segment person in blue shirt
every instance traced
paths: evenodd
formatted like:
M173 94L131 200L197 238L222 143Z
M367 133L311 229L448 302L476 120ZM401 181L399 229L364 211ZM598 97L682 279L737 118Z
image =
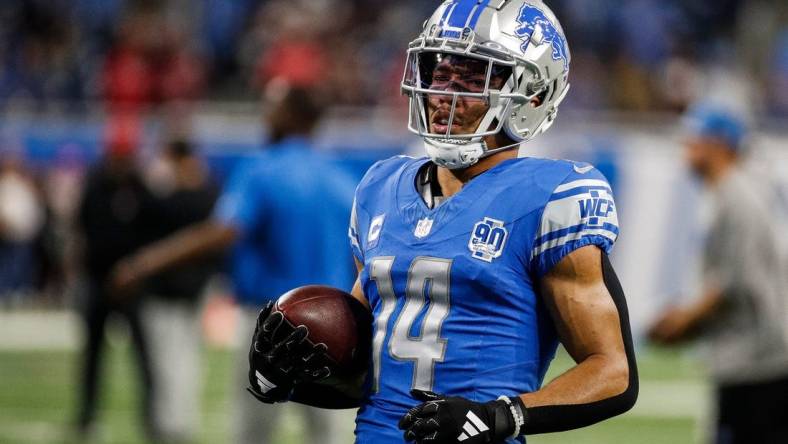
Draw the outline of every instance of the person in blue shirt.
M309 343L308 327L285 324L279 312L262 310L249 356L252 372L263 385L250 376L250 390L263 402L293 401L326 407L358 406L356 443L525 443L524 435L567 430L592 424L629 410L637 397L637 372L624 295L608 258L619 233L617 210L610 185L601 173L588 163L518 157L518 146L549 128L568 89L569 52L564 35L553 13L539 0L445 0L425 25L422 34L410 44L402 88L410 101L409 128L424 139L427 158L395 157L375 164L358 185L348 234L359 272L352 294L369 308L374 320L371 363L360 396L325 389L318 383L333 371L320 346ZM560 341L577 365L544 386L543 379Z
M242 160L228 181L210 219L187 228L146 248L121 263L115 270L114 281L118 289L128 288L149 277L204 255L231 250L231 271L234 295L243 309L238 328L246 341L261 307L294 287L319 283L350 289L353 282L353 259L347 248L347 220L350 214L355 181L330 157L312 148L310 137L321 116L322 108L308 91L297 88L287 88L271 95L278 98L271 104L268 119L271 141L265 150ZM274 408L265 409L244 391L244 385L239 382L236 404L232 417L235 430L234 442L261 444L271 442L281 410ZM304 408L310 442L342 442L341 430L337 430L336 414L319 409ZM241 351L237 367L237 381L245 381L248 368L246 350Z

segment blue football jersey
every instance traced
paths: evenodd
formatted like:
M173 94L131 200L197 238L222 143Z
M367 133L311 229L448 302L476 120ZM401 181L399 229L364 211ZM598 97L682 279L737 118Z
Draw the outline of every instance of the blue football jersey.
M357 188L349 231L354 256L365 265L359 278L374 315L373 356L365 394L356 422L357 443L389 444L405 442L396 424L408 409L419 403L408 394L411 389L423 389L483 402L538 390L559 341L551 319L534 287L537 281L567 254L585 245L596 245L609 253L618 234L616 207L608 181L591 165L546 159L526 158L506 160L472 180L459 192L431 210L416 189L417 171L430 160L396 157L374 164Z

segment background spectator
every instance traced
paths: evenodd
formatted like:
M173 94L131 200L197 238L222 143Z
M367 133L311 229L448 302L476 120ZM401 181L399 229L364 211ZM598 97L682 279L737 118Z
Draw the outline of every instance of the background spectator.
M687 116L689 134L686 143L686 156L689 166L709 191L712 206L703 249L701 291L699 295L663 311L649 332L654 341L671 344L699 335L705 339L710 371L716 386L717 416L714 443L775 443L788 441L788 329L785 324L788 304L784 257L780 247L777 208L771 190L761 187L758 180L742 168L741 163L745 153L746 123L736 112L708 102L693 107Z
M154 413L153 418L158 435L166 442L179 443L195 442L200 430L201 346L201 310L204 287L215 270L215 260L202 259L177 267L150 279L144 290L149 295L144 308L144 322L151 336L157 338L150 343L151 362L157 384L153 405ZM160 168L151 168L156 177L150 177L149 182L156 197L157 212L154 241L165 237L181 229L204 220L210 215L219 192L209 177L206 168L190 143L180 139L173 139L162 149Z
M106 151L102 159L87 176L78 213L77 229L82 241L82 256L85 285L82 306L85 334L83 357L83 369L79 386L80 394L80 407L77 425L80 439L92 439L95 434L95 419L99 395L101 363L104 349L105 329L111 314L120 314L127 323L133 340L141 383L139 387L142 424L149 437L155 440L156 432L152 408L155 390L148 345L149 338L140 315L141 301L132 295L119 296L110 292L108 278L113 267L123 257L133 252L152 238L157 221L153 199L143 182L136 168L135 157L138 141L133 122L122 120L109 129Z
M18 153L4 152L0 156L0 301L18 304L36 288L38 274L43 263L37 255L36 242L40 235L45 219L45 212L39 191L34 184L31 174L27 171Z

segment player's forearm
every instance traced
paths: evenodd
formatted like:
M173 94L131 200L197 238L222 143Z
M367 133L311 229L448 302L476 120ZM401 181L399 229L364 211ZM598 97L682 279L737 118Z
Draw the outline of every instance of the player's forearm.
M593 355L557 378L538 391L521 395L524 404L530 408L543 406L558 405L583 404L611 398L622 393L627 389L629 373L625 357L615 357L599 355Z
M695 302L688 307L689 322L688 331L693 330L710 318L717 312L723 303L723 299L722 292L716 288L710 288Z
M293 402L320 408L331 409L347 409L360 407L363 394L363 384L367 374L363 374L353 381L348 381L342 378L331 377L318 383L296 384L289 400Z
M526 422L522 428L525 434L551 433L585 427L623 413L633 406L637 397L638 385L634 362L630 363L625 356L596 356L589 357L538 391L521 395L520 398L526 408Z
M209 221L191 226L169 237L155 243L141 250L133 259L134 265L139 268L141 274L146 277L209 255L220 253L232 244L237 235L236 230L230 227Z
M358 408L361 404L361 396L350 395L335 388L327 385L319 384L305 384L300 386L296 386L289 400L289 401L324 409L343 409Z

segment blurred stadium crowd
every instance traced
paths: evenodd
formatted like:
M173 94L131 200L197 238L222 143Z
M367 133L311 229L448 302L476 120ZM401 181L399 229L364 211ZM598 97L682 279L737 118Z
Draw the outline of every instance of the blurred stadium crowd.
M418 0L383 2L365 0L13 0L0 3L0 109L22 103L41 109L64 104L76 111L92 101L103 100L111 106L140 107L191 99L250 100L271 77L282 76L299 85L319 86L333 103L357 105L389 104L398 102L403 49L437 2ZM762 109L774 115L788 115L788 7L785 2L749 0L555 0L548 3L562 20L573 54L572 92L568 106L636 110L674 110L683 108L699 87L709 66L727 66L745 70L765 92Z
M65 110L70 119L103 109L111 122L101 143L140 143L138 116L164 109L177 116L188 115L193 103L256 102L268 80L276 78L316 90L331 105L392 108L405 115L399 89L405 44L417 33L422 19L434 8L436 2L413 0L383 3L369 0L15 0L0 2L0 112L9 117L20 111L51 115ZM788 116L788 10L786 2L745 0L641 0L622 2L614 0L556 0L549 3L563 22L573 54L572 91L563 109L681 112L704 88L715 71L732 71L745 77L750 87L747 99L755 104L758 114L777 118ZM68 273L67 230L76 204L85 156L78 147L60 150L57 161L33 170L25 164L25 144L5 131L0 138L0 217L3 221L0 284L1 301L23 300L27 294L43 294L61 300L59 284Z
M177 119L187 120L194 103L256 103L270 79L283 78L293 85L315 89L330 105L387 108L406 114L399 91L405 45L418 31L421 21L434 7L436 2L415 0L382 3L366 0L13 0L0 3L0 111L4 115L67 115L70 120L100 112L108 123L100 137L102 145L140 144L143 130L139 118L165 110L164 116L181 116L163 125L179 127ZM633 0L554 0L549 3L563 22L572 48L572 91L562 109L588 111L609 110L677 113L698 97L716 71L733 72L747 80L747 101L754 103L757 115L773 120L788 116L788 6L785 2L745 0ZM32 166L26 162L30 148L4 125L0 129L0 293L0 302L14 305L28 300L30 294L60 306L65 278L73 273L68 241L88 157L79 145L59 147L56 160Z

